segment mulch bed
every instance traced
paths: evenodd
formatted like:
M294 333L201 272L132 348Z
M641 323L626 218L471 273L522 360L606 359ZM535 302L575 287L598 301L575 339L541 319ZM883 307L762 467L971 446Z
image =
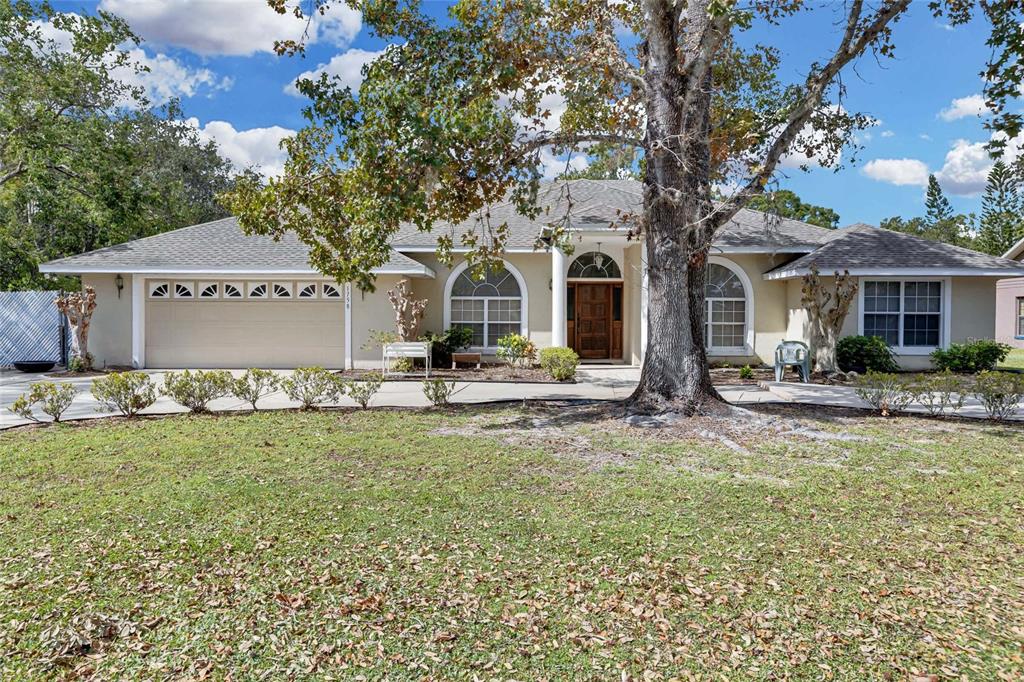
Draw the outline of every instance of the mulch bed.
M463 382L534 383L576 383L574 382L558 382L551 378L545 371L538 368L520 368L513 371L504 364L483 364L479 370L474 367L463 367L453 370L449 367L431 369L430 377ZM391 374L387 376L387 381L408 381L421 382L425 379L423 368L417 367L415 371L407 374ZM336 372L339 376L357 380L369 372L376 372L380 370L355 369Z

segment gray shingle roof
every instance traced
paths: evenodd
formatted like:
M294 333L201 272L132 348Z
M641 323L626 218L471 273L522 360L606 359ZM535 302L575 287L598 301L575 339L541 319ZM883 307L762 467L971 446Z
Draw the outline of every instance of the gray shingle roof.
M791 252L805 255L765 275L772 279L801 275L813 262L822 270L901 270L919 269L972 271L963 274L1024 275L1024 264L861 224L832 231L795 220L775 218L753 210L742 210L715 235L714 248L719 251ZM308 262L308 248L289 232L277 242L268 237L244 235L234 218L225 218L47 263L40 268L43 272L66 273L97 272L177 272L315 274ZM544 185L539 196L539 204L547 209L534 221L519 215L508 201L490 208L490 224L496 227L507 220L509 227L508 250L532 250L546 223L566 214L571 196L570 225L581 232L606 230L625 213L640 211L643 191L639 182L628 180L577 180ZM393 241L394 251L388 264L375 272L433 276L432 270L397 251L433 250L441 225L429 234L403 225ZM467 229L482 230L480 221L470 220L453 228L456 237Z
M519 214L510 202L490 206L487 216L476 216L453 227L445 224L436 224L431 232L422 232L410 225L402 226L392 243L398 250L435 248L439 234L451 234L457 246L462 234L470 232L480 237L487 237L488 224L492 230L506 222L508 226L507 248L513 250L531 250L546 228L547 223L562 219L568 213L571 227L582 231L607 229L610 224L619 224L624 213L638 213L642 207L642 184L634 180L580 180L544 184L538 196L538 204L543 210L535 220ZM828 240L834 231L795 220L775 217L756 211L743 209L718 232L713 247L725 251L739 249L746 250L807 252Z
M1002 276L1024 276L1024 263L981 253L964 248L863 224L838 229L829 241L816 250L765 274L770 279L793 277L804 274L813 263L824 273L847 270L854 274L883 274L890 272L933 270L937 276L943 273Z
M251 236L244 234L235 218L225 218L49 262L40 267L40 271L57 273L106 272L176 272L317 274L308 261L309 248L288 232L279 241L263 236ZM389 263L374 271L379 274L389 273L433 276L433 271L399 252L392 252Z

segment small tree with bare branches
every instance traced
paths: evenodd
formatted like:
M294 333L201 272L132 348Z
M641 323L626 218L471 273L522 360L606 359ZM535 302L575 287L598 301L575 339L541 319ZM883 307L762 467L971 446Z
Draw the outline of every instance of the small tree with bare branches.
M802 306L807 310L812 349L818 371L828 374L837 373L836 349L838 338L851 304L858 291L858 283L846 270L841 275L837 270L834 275L834 284L830 287L822 283L817 266L811 265L809 273L802 277Z
M415 341L419 336L420 326L428 300L415 298L409 287L408 280L402 279L395 288L388 291L388 296L394 310L396 319L396 330L401 341Z
M88 351L88 337L92 315L96 307L96 294L94 288L87 285L82 292L71 292L58 297L53 301L57 308L67 319L71 327L71 352L72 360L69 364L69 368L78 371L88 371L92 369L93 360L92 356Z

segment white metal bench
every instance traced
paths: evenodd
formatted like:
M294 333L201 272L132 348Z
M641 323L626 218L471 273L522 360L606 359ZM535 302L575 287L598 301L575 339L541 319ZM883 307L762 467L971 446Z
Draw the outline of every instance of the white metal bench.
M402 358L419 359L425 359L426 375L428 379L431 368L431 342L396 342L383 344L382 356L383 372L386 375L391 374L389 361Z

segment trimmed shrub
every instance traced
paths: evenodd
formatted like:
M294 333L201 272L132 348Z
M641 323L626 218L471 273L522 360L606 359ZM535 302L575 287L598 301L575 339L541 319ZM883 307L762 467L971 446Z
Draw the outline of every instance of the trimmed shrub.
M93 357L91 353L85 353L84 355L78 356L74 356L69 359L67 368L69 372L78 373L83 373L91 371L93 367L94 361Z
M239 377L232 381L231 392L235 397L248 403L252 406L253 411L257 410L257 404L260 399L278 390L281 384L281 380L275 372L267 369L253 368L247 370Z
M446 382L444 379L435 378L426 380L422 382L422 389L425 396L435 407L443 407L450 405L450 398L455 388L455 381Z
M579 355L572 349L565 347L548 347L541 350L539 354L539 363L541 367L549 376L558 381L573 381L580 361Z
M837 344L836 351L837 362L843 373L852 371L862 374L869 372L876 372L889 373L896 372L899 368L889 347L881 337L855 335L842 338Z
M37 382L30 385L29 393L20 395L8 409L15 414L29 420L42 421L33 414L33 408L38 405L41 411L51 417L54 422L59 422L62 415L70 406L77 394L74 386L67 384L58 385L53 382Z
M506 362L510 368L524 367L536 357L536 349L532 341L527 337L513 333L499 338L498 343L497 356Z
M937 349L931 353L931 358L937 369L961 373L976 373L988 370L993 370L997 364L1005 360L1011 349L1009 345L986 339L971 340L964 344L953 343L946 349Z
M929 375L920 378L909 386L908 390L913 394L914 401L923 405L931 416L942 416L955 414L963 407L967 392L962 380L948 370L941 373Z
M345 391L348 396L364 409L368 407L369 402L382 386L384 379L380 372L368 372L358 381L348 381L345 385Z
M132 371L111 374L93 380L91 391L95 399L110 409L117 410L126 417L131 418L154 403L158 396L157 388L148 375L142 372Z
M751 366L748 364L740 368L739 373L739 378L743 380L752 380L754 377L754 372Z
M1018 405L1024 396L1024 377L1006 372L992 371L983 371L976 378L974 390L974 394L982 403L989 418L995 420L1004 420L1010 418L1016 413Z
M858 377L855 386L855 391L857 395L874 409L884 416L903 411L913 399L913 394L903 380L895 374L887 373L869 372L864 376Z
M435 367L450 365L452 353L458 352L469 347L472 343L473 332L471 328L465 327L453 327L440 334L429 332L420 337L421 341L431 341L431 348L432 362Z
M164 377L163 394L195 413L209 413L209 403L216 399L230 395L233 382L230 372L223 370L195 371L185 370L180 373L168 372Z
M344 389L344 381L331 372L320 367L306 367L295 369L292 375L283 379L280 384L290 399L300 403L303 410L310 410L329 402L336 401Z

